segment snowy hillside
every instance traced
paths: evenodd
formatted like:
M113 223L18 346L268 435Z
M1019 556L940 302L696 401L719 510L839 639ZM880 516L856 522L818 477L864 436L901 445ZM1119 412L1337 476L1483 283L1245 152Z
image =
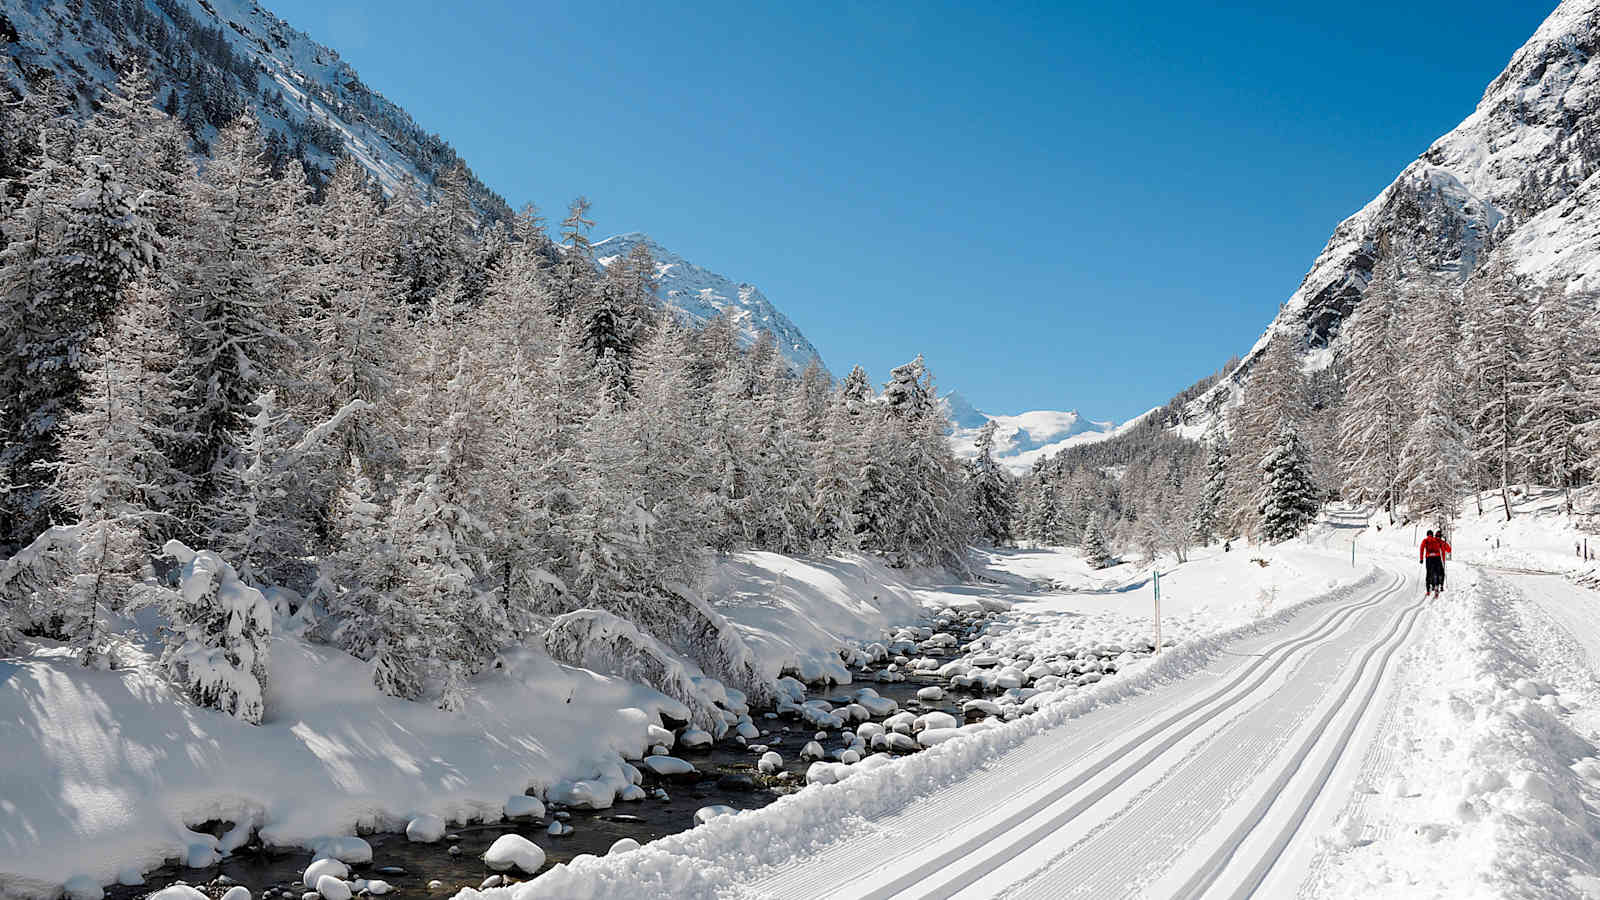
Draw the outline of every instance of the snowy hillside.
M739 282L690 262L641 233L629 233L608 238L593 244L595 256L602 265L609 266L613 261L624 258L636 245L645 244L656 262L660 297L669 305L685 312L699 325L730 308L746 344L753 343L761 331L771 332L781 351L797 370L804 369L813 359L821 361L817 350L794 323L768 301L760 289L749 283Z
M269 147L282 157L299 156L327 171L341 151L359 160L390 193L406 182L427 183L462 162L445 140L422 129L406 111L368 87L336 51L317 43L252 0L171 0L59 2L4 4L0 32L16 33L0 75L15 91L33 91L44 72L54 74L71 101L84 113L115 83L118 72L137 60L150 69L158 104L178 117L201 142L215 138L217 128L248 109L263 123ZM506 202L469 174L470 188L479 211L496 218L510 216Z
M995 459L1015 474L1023 474L1038 460L1052 455L1069 446L1100 441L1118 434L1123 429L1115 423L1087 420L1076 411L1032 411L1014 415L990 415L977 410L959 394L952 393L945 398L947 412L952 423L951 444L958 458L969 459L976 456L975 442L984 424L992 419L997 425L993 454Z
M1600 186L1600 51L1600 0L1564 0L1512 59L1506 69L1489 85L1477 107L1458 127L1441 137L1373 200L1340 224L1302 282L1233 376L1188 406L1188 419L1203 422L1209 410L1230 399L1271 335L1281 333L1302 343L1310 369L1325 367L1339 341L1341 326L1358 307L1375 266L1392 259L1404 262L1405 281L1444 272L1461 280L1493 260L1538 283L1562 278L1581 288L1600 288L1600 219L1591 210Z

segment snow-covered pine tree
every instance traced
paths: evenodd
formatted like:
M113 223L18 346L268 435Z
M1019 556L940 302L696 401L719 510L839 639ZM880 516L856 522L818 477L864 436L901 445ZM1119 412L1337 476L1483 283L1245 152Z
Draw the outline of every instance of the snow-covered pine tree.
M1343 497L1349 501L1374 503L1387 512L1392 523L1404 484L1400 477L1401 454L1411 417L1412 386L1401 377L1404 332L1402 325L1405 308L1391 267L1378 267L1350 326L1347 346L1348 376L1338 444L1343 479Z
M0 471L4 471L7 490L0 493L0 550L10 550L27 544L42 530L49 517L48 481L40 464L52 459L52 428L61 400L51 395L49 386L34 379L32 366L50 362L47 350L54 340L50 320L40 314L40 304L51 286L50 270L60 236L75 171L52 152L55 144L43 135L36 141L41 148L21 181L10 186L17 203L4 210L0 225L5 240L0 253L0 434Z
M865 370L861 366L857 365L848 373L841 386L841 394L847 404L854 406L858 409L872 400L873 394L869 378Z
M279 271L293 257L278 246L270 226L273 198L256 122L247 116L222 129L213 145L214 155L201 178L189 183L185 199L186 215L168 271L176 300L182 358L176 374L181 391L176 428L181 437L178 463L193 478L198 524L204 533L215 534L218 528L205 509L221 488L250 430L251 406L259 395L277 386L295 353L286 329L288 317L278 283Z
M1102 569L1111 563L1111 558L1102 529L1101 518L1098 513L1092 513L1087 520L1079 546L1080 555L1092 568Z
M145 270L156 266L159 246L154 230L143 218L117 173L97 158L87 158L81 187L68 203L61 235L37 285L19 285L22 294L34 292L27 314L34 321L21 323L20 358L23 376L16 382L13 403L21 415L17 446L11 467L13 480L27 484L25 469L53 465L59 458L61 427L79 407L92 343L102 337L123 296L125 286ZM27 266L38 245L20 248L19 265ZM44 509L35 500L23 503L37 517ZM34 276L20 271L16 275L26 281Z
M624 406L635 391L633 376L634 358L650 327L654 312L647 298L653 293L654 264L644 249L644 259L636 261L632 255L607 269L597 288L579 301L575 311L580 320L581 345L592 361L598 379L602 404L613 408ZM636 276L634 266L644 267L648 274Z
M397 517L401 550L412 569L401 598L441 626L429 631L439 639L428 647L432 669L443 685L439 702L442 708L459 709L467 689L467 678L490 666L509 634L505 606L489 582L487 551L495 535L483 517L482 473L490 469L485 458L491 447L484 418L489 382L471 348L461 345L455 331L459 307L459 288L449 284L431 301L428 319L419 324L419 377L413 379L405 416L412 442L406 449L414 481L401 489Z
M412 307L420 312L449 284L454 283L459 295L468 300L478 299L473 289L479 279L473 269L477 253L474 243L478 221L467 192L467 175L459 164L451 170L439 173L426 197L408 196L401 203L402 238L397 247L396 269L401 279L405 296Z
M342 472L360 461L370 477L379 479L399 463L395 392L403 366L399 358L400 285L384 264L391 256L388 224L370 192L364 169L352 158L339 163L308 235L312 260L299 279L297 333L304 336L305 352L301 360L300 382L310 414L329 417L352 400L361 399L372 407L341 430L336 447L325 502L331 503Z
M782 553L798 554L808 552L811 545L811 491L815 478L811 448L803 436L803 411L798 382L790 374L787 362L779 353L773 351L766 359L765 371L757 376L759 394L752 398L757 428L751 435L756 456L752 466L758 471L751 479L753 494L750 513L759 520L751 539L756 547Z
M1242 400L1230 415L1230 455L1225 489L1228 499L1227 524L1250 536L1258 532L1261 522L1255 494L1261 460L1274 448L1277 424L1286 419L1297 427L1308 415L1304 381L1292 338L1274 333L1249 374Z
M1204 546L1211 544L1220 536L1219 532L1222 527L1222 506L1226 493L1228 458L1229 453L1227 439L1221 429L1214 424L1208 431L1205 441L1207 451L1203 485L1194 505L1190 525L1190 535L1195 543Z
M178 588L169 594L168 618L172 625L162 663L187 690L195 704L221 711L251 724L261 724L266 713L265 703L270 667L272 608L261 592L241 581L234 570L219 556L210 550L194 551L176 541L169 541L163 553L179 562Z
M1274 448L1260 461L1259 507L1262 537L1275 544L1298 536L1315 518L1322 503L1312 476L1310 464L1292 421L1285 419L1279 426Z
M830 402L824 435L816 453L816 479L812 493L812 531L816 544L824 551L855 549L856 524L854 520L858 479L862 472L862 436L842 389L835 392Z
M1467 284L1464 292L1467 330L1465 368L1474 375L1470 380L1479 393L1470 398L1472 451L1478 472L1490 480L1479 487L1498 484L1506 520L1511 519L1510 484L1520 473L1516 448L1522 441L1518 426L1525 404L1517 384L1523 381L1523 362L1527 357L1529 312L1525 296L1515 287L1510 275L1495 267L1478 272Z
M863 460L854 488L855 495L850 515L855 530L850 543L860 550L888 557L895 553L900 545L897 531L891 454L895 446L897 430L886 414L876 409L863 414L869 417L863 437Z
M64 429L55 485L61 504L78 524L79 537L72 589L65 611L70 632L86 666L106 663L104 614L121 611L137 578L145 571L150 538L172 528L184 481L167 459L165 424L172 414L171 389L167 376L176 354L166 306L146 285L135 290L107 333L91 346L93 368L85 371L87 387L81 407L71 415Z
M1538 328L1534 330L1520 379L1513 385L1524 400L1516 425L1520 435L1513 451L1519 467L1537 479L1564 491L1567 513L1573 513L1572 490L1589 471L1590 458L1583 441L1583 431L1600 418L1600 398L1593 388L1600 371L1600 335L1594 326L1595 308L1591 297L1566 290L1563 284L1550 284L1543 290L1537 305Z
M415 539L415 508L397 499L388 510L375 501L377 491L357 461L349 482L342 487L333 519L341 541L333 560L340 589L333 612L341 620L335 635L340 646L373 666L373 683L383 694L412 701L421 698L428 675L428 627L440 628L442 620L428 615L433 611L405 602L411 577L410 562L402 550Z
M195 173L187 136L178 122L158 109L154 103L155 89L143 64L137 60L119 74L115 89L105 93L94 116L80 129L79 154L98 156L125 180L128 196L138 198L146 218L164 238L172 235L180 218L182 184Z
M992 450L997 424L991 419L981 428L976 441L976 456L971 465L969 492L971 507L971 516L977 535L991 545L998 547L1010 545L1014 540L1013 525L1015 514L1015 482L994 460Z

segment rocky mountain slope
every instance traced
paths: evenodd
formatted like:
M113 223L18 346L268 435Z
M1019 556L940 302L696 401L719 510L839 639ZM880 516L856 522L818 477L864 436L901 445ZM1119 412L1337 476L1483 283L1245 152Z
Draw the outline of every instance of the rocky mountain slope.
M738 282L690 262L643 234L635 232L607 238L592 245L596 258L603 266L626 256L636 245L645 244L656 262L660 296L663 302L684 312L691 320L702 324L725 310L730 310L747 345L754 342L761 331L770 332L776 340L778 348L797 370L802 370L813 360L821 361L818 351L791 320L770 303L760 289L749 283Z
M1560 278L1583 288L1600 288L1600 152L1600 0L1564 0L1488 87L1476 109L1458 127L1438 139L1371 202L1340 224L1304 279L1237 371L1186 408L1187 429L1193 430L1232 397L1270 336L1280 332L1301 342L1310 368L1326 366L1343 324L1357 308L1376 264L1394 259L1408 279L1446 273L1460 280L1493 260L1538 283Z
M424 130L405 110L367 86L337 52L316 42L252 0L36 0L0 5L0 31L10 40L0 59L0 79L19 94L39 89L52 74L67 103L86 116L126 67L136 62L146 67L156 88L156 103L183 121L202 149L219 127L248 109L262 122L270 151L282 158L300 158L325 171L342 152L354 156L391 192L408 182L424 185L463 162L446 141ZM510 215L506 202L467 172L470 189L479 212L496 218Z
M130 63L142 63L156 88L155 102L184 122L202 152L221 126L248 109L263 124L269 150L282 159L299 158L327 172L342 153L356 158L391 194L408 184L427 186L439 175L465 163L443 138L424 130L404 109L367 86L336 51L314 41L253 0L32 0L0 4L0 33L7 41L0 50L0 81L19 95L42 89L52 75L65 103L86 117ZM647 242L658 260L663 300L702 322L724 307L732 307L749 342L761 328L772 332L787 358L801 369L818 355L814 346L758 289L695 266L637 233L615 237L595 248L602 257L624 254L636 243ZM504 218L511 213L505 201L467 171L474 207L487 218Z

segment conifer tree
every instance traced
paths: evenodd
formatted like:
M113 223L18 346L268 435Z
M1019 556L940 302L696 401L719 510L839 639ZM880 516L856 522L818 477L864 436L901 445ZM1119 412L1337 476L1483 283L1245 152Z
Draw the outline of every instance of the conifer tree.
M1205 479L1191 517L1191 535L1195 543L1204 546L1216 541L1222 523L1221 512L1226 493L1228 461L1228 445L1226 436L1214 425L1206 436L1207 453L1204 473Z
M179 463L194 480L195 501L203 508L220 490L250 430L251 407L257 397L278 385L295 350L285 331L287 317L277 279L286 258L270 227L272 198L256 122L245 117L221 130L214 145L215 154L202 177L190 183L185 202L187 217L178 239L183 248L170 271L179 317L182 359L176 379L184 388L178 399L177 429L181 436Z
M1106 545L1099 514L1095 513L1088 518L1079 546L1080 554L1091 567L1097 569L1105 568L1112 560Z
M1225 489L1228 499L1228 525L1250 536L1258 532L1261 524L1254 489L1258 482L1260 461L1273 449L1276 427L1284 419L1298 426L1308 415L1304 381L1292 339L1281 334L1273 334L1252 368L1240 403L1230 414L1230 454Z
M971 516L978 536L993 546L1000 547L1012 544L1015 509L1014 483L1011 478L994 460L992 450L997 424L990 419L980 430L976 443L977 455L972 464L970 477Z
M1262 535L1268 541L1276 543L1296 537L1313 521L1321 505L1308 460L1293 423L1286 419L1279 426L1274 448L1262 459L1260 466L1259 511Z

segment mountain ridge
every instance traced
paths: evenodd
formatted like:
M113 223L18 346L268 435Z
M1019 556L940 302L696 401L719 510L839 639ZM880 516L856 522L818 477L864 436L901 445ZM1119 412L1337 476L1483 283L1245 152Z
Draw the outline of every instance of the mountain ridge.
M1186 404L1176 425L1185 435L1196 436L1225 407L1237 401L1244 379L1270 339L1277 333L1297 342L1307 369L1325 368L1340 345L1342 325L1356 312L1376 265L1403 263L1402 284L1443 276L1462 282L1487 265L1497 264L1538 283L1560 277L1579 289L1600 288L1600 214L1589 212L1600 199L1600 0L1563 0L1486 88L1475 109L1454 128L1439 137L1374 198L1339 224L1303 279L1235 370L1210 390Z
M597 261L603 266L626 256L635 246L644 245L655 261L659 296L663 302L681 311L699 326L725 310L731 312L742 341L747 346L755 342L759 331L764 330L772 334L780 351L797 372L802 370L814 360L822 364L819 352L792 321L772 304L755 285L733 279L691 262L641 232L627 232L595 242L592 246Z

